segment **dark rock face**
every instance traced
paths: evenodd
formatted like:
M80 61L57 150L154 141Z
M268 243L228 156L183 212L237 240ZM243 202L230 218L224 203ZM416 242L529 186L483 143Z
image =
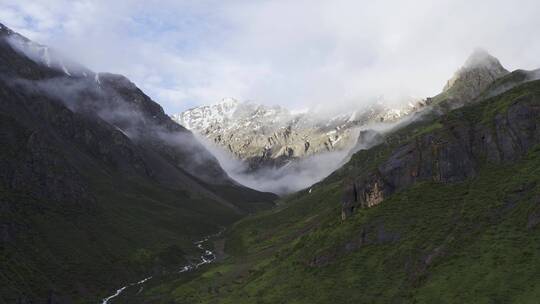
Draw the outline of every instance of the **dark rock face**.
M0 90L0 109L2 113L0 123L2 134L0 138L0 144L3 148L0 152L0 168L0 180L3 186L9 190L24 192L32 195L57 201L90 202L92 198L79 173L69 162L57 146L50 144L56 140L51 134L44 130L38 128L32 129L19 120L14 119L10 112L6 108L10 102L22 102L14 96L6 95L6 90ZM62 120L56 118L56 123Z
M356 208L360 207L359 202L358 196L358 192L356 187L356 183L352 182L346 184L342 197L342 212L341 217L343 221L348 217L352 215Z
M380 203L387 197L395 192L419 182L430 181L446 183L459 182L476 175L479 167L486 160L493 163L498 163L514 161L520 158L532 147L540 142L540 96L530 94L515 99L506 111L496 114L490 121L483 123L470 122L463 117L442 120L443 128L417 137L412 141L395 149L385 161L366 177L346 183L342 203L342 219L348 218L356 208L365 208L374 206Z
M152 100L125 77L111 74L100 74L100 86L105 92L105 96L114 96L107 112L102 107L98 113L105 120L123 130L136 142L155 151L179 168L196 177L201 179L206 183L222 185L236 185L220 166L217 160L194 138L193 134L172 120L157 103Z

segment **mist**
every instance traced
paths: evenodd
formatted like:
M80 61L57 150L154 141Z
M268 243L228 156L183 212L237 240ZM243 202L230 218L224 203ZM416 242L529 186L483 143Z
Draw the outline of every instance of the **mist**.
M349 151L348 149L312 155L298 160L293 160L283 167L275 168L264 168L253 171L248 171L247 164L241 160L235 158L228 152L221 147L211 142L203 136L196 135L197 139L213 154L230 177L241 184L250 188L265 192L270 192L281 195L304 189L323 179L336 170L347 156Z
M70 59L68 56L57 50L34 42L18 34L13 34L7 37L7 41L11 47L30 59L35 62L57 70L62 72L69 76L87 76L94 73L86 68Z
M222 147L215 144L202 135L195 134L197 139L216 157L221 165L231 178L248 187L261 191L270 192L282 195L305 189L322 180L349 161L351 156L360 150L368 149L382 142L384 135L394 130L405 126L422 118L424 110L414 115L410 115L396 122L390 123L374 123L356 128L352 131L352 137L357 139L344 149L316 154L299 159L292 160L281 168L262 168L254 171L248 170L247 165L244 161L237 159ZM364 136L359 136L362 131Z
M106 73L96 73L76 63L72 62L61 53L27 39L17 34L12 34L6 38L11 47L20 54L40 65L46 66L59 73L51 73L47 79L33 80L15 77L3 80L9 85L19 88L23 91L36 96L45 96L61 103L74 112L84 115L97 116L115 129L134 142L143 141L148 143L165 153L184 170L212 184L218 184L222 182L228 182L224 173L214 166L207 164L214 164L218 161L196 140L193 134L175 123L151 100L143 100L149 98L138 91L135 85L123 76ZM201 166L208 170L200 170Z

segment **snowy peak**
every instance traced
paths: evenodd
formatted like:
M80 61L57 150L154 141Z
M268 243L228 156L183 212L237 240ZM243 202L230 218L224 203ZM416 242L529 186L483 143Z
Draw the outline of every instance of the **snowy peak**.
M190 109L182 113L172 115L172 119L190 130L204 130L214 125L218 125L222 124L232 116L238 106L239 102L232 98L224 98L221 102L213 105L198 107Z
M262 121L271 123L275 123L291 117L290 111L278 106L269 107L251 102L240 102L233 98L224 98L221 102L211 105L198 107L187 110L183 113L172 115L173 119L188 129L200 132L214 128L230 128L241 127L252 122L258 122Z
M254 170L266 167L279 167L287 165L292 160L303 158L311 155L350 148L355 142L357 137L355 129L363 125L373 122L387 122L394 121L414 111L417 103L394 109L386 106L381 102L377 102L369 106L333 115L306 110L300 111L292 111L280 106L268 106L249 102L240 102L231 98L227 98L216 104L194 108L172 116L175 121L187 128L229 151L236 158L247 161L250 168Z

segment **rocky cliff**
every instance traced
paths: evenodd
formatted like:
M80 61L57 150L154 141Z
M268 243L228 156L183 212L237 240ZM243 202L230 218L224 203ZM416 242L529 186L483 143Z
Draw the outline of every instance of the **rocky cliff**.
M477 170L486 160L493 163L498 163L517 159L527 152L538 140L536 117L538 109L535 105L538 99L533 81L540 77L538 70L530 71L519 70L509 73L496 58L482 50L476 50L446 84L441 94L427 100L428 105L417 118L418 122L377 142L384 143L380 146L390 150L387 159L356 181L346 183L343 198L342 219L347 218L359 207L371 207L380 203L388 196L400 190L422 181L433 181L445 183L460 181L475 175ZM482 116L473 116L465 114L483 110L486 114ZM412 129L418 124L422 125L420 134L413 134ZM496 110L485 109L487 103L500 111L493 115ZM404 145L395 145L412 137ZM463 110L450 111L466 106ZM504 112L499 110L503 103Z
M475 176L479 168L488 164L498 164L516 161L522 157L535 145L540 144L540 81L533 81L518 86L502 94L489 98L478 103L452 112L434 121L425 122L420 132L401 144L396 144L402 134L391 135L378 149L387 150L387 157L368 173L355 178L345 186L342 211L342 218L350 216L356 208L365 208L375 206L394 193L417 183L430 181L444 183L458 182ZM411 131L412 127L405 130Z

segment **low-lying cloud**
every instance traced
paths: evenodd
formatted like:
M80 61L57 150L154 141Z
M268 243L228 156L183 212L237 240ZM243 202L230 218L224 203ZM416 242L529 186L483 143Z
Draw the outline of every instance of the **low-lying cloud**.
M337 169L350 152L347 149L339 151L330 152L314 155L290 162L289 164L279 168L264 168L254 171L247 170L247 163L235 158L221 147L214 144L202 136L196 136L199 140L218 160L221 165L231 178L244 185L253 189L280 194L285 194L304 189L323 179Z
M383 143L386 135L415 122L425 119L426 115L433 114L434 107L427 106L394 122L372 122L353 129L351 137L355 139L350 146L340 150L319 153L291 161L283 167L275 168L264 167L256 170L249 170L247 163L234 157L231 153L202 135L196 135L197 139L216 157L223 168L233 179L244 185L257 190L275 193L281 195L309 188L313 185L327 177L348 162L354 153L371 148L376 145Z

